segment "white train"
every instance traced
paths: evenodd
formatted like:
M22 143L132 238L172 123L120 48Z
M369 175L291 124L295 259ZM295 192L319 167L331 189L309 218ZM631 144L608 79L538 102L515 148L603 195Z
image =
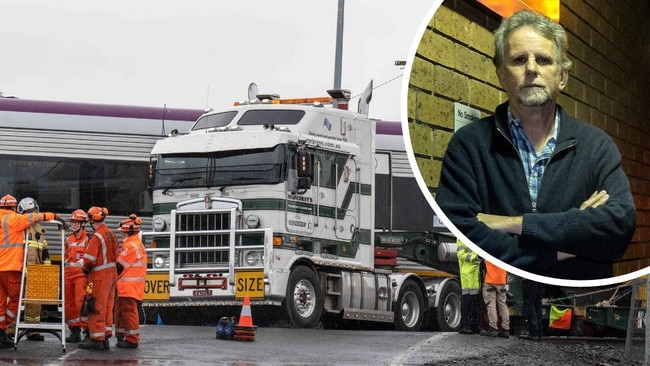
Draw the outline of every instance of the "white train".
M67 218L70 212L78 208L86 210L92 206L108 207L110 214L107 224L116 226L118 221L132 212L144 217L146 225L150 225L152 213L152 203L147 191L149 182L147 174L151 149L156 141L174 129L181 131L187 130L205 110L161 107L152 107L30 100L14 98L0 98L0 194L13 194L19 200L25 197L31 197L37 200L41 209L58 213ZM60 260L60 236L48 235L50 252L54 260Z

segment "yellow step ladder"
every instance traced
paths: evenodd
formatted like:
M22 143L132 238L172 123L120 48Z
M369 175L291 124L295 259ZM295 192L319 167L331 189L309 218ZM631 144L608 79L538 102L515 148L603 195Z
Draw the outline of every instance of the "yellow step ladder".
M24 261L19 300L18 313L16 317L14 340L14 349L15 351L21 338L29 333L36 332L40 332L52 334L58 338L61 342L62 351L65 353L65 332L66 330L64 292L61 284L64 283L64 265L27 264L27 234L26 236ZM25 307L30 304L51 305L56 306L61 315L61 322L52 322L28 323L24 321ZM61 247L63 250L65 238L65 231L62 226L58 221L51 221L47 222L59 225L58 229L61 233Z

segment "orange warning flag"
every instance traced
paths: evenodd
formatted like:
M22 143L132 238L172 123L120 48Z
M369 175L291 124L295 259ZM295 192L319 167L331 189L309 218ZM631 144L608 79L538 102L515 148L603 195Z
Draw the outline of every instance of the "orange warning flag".
M549 327L557 329L570 329L571 324L572 312L572 308L569 308L562 310L559 309L553 305L550 306L549 323Z

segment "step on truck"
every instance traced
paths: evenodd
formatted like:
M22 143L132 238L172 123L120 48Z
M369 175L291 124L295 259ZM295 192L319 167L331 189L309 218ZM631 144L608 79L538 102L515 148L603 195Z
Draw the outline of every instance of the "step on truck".
M333 90L327 98L281 99L276 95L258 95L224 110L205 112L186 133L174 132L156 143L151 152L150 187L154 208L153 231L143 233L149 260L146 296L142 306L150 309L179 308L190 306L240 306L247 296L253 306L275 306L285 312L293 327L313 328L321 325L324 318L392 323L397 330L415 331L434 327L447 331L456 329L460 320L460 290L455 237L435 230L433 213L417 186L406 156L399 122L376 121L365 114L348 111L349 91Z

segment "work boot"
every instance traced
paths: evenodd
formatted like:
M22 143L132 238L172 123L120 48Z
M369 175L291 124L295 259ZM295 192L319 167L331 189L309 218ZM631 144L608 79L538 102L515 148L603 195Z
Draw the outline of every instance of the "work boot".
M104 346L104 342L108 342L103 340L99 340L89 339L90 340L79 343L78 347L82 349L95 350L102 350L107 349L109 348Z
M533 341L542 341L542 337L540 336L536 336L532 334L528 333L524 333L526 334L519 335L518 338Z
M89 330L88 328L85 328L83 332L84 334L84 339L83 337L82 342L88 341L90 339Z
M509 338L509 332L510 334L509 330L503 330L498 332L498 337L505 338Z
M493 337L497 337L499 333L497 329L491 328L488 330L481 330L479 334L479 335L484 336Z
M124 339L120 341L118 341L117 346L119 348L138 348L138 343L132 343Z
M9 348L14 347L14 343L8 338L6 333L5 330L0 329L0 348Z
M11 322L11 323L7 325L7 329L5 331L6 336L7 336L10 341L13 341L15 336L15 322Z
M71 334L67 337L66 338L66 342L72 343L76 343L81 342L81 328L76 326L71 328Z

